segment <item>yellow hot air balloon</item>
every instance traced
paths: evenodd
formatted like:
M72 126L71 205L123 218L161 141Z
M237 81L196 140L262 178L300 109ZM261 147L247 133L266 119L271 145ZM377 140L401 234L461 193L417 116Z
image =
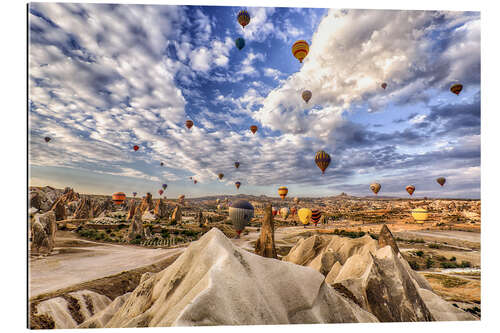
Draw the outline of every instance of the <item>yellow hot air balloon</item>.
M286 196L288 192L288 191L287 187L283 186L278 189L278 193L283 201Z
M304 226L309 224L310 220L311 220L312 212L310 209L306 208L302 208L298 210L298 213L297 213L301 222Z
M411 211L412 218L413 217L417 223L424 223L428 218L428 213L426 209L422 208L416 208Z
M382 186L378 183L374 183L370 185L370 189L376 194L380 191L381 187Z
M312 96L312 92L308 90L304 90L302 93L302 97L305 102L308 103L308 102L311 98Z
M298 40L293 44L292 49L292 54L302 63L303 60L307 55L309 51L309 44L304 40Z

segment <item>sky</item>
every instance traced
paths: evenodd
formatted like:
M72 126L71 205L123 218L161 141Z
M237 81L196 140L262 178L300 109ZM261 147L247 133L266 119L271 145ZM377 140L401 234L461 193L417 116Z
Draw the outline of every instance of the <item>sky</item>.
M281 8L31 3L29 7L29 149L30 185L70 186L80 193L110 194L117 191L157 194L163 183L168 183L167 197L244 194L276 196L278 187L287 185L290 196L330 196L345 192L352 195L372 195L369 184L378 181L382 186L379 195L408 197L404 187L413 183L416 197L480 198L480 114L480 16L478 12L456 12L298 8ZM307 40L311 49L302 64L292 55L291 46L299 39ZM323 176L313 160L318 150L329 152L332 161ZM252 19L244 29L235 18L240 9L247 9ZM455 82L465 86L459 97L448 90ZM242 36L247 43L241 51L236 48L234 40ZM313 93L307 104L300 97L305 88ZM435 180L440 175L448 180L443 188ZM193 120L194 125L189 131L184 124L187 119ZM260 129L254 135L248 128L256 124ZM235 180L243 183L238 191L234 185ZM45 135L53 138L48 144L44 140ZM141 146L137 153L131 148L135 145ZM196 186L188 177L199 180Z

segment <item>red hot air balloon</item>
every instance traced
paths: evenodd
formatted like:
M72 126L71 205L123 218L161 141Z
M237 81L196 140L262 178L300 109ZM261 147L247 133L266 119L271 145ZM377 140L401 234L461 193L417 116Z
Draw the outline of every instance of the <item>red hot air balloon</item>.
M321 212L317 209L312 209L311 212L312 212L311 219L313 223L314 223L316 227L319 221L321 217Z
M250 129L253 134L255 134L257 132L258 128L256 125L252 125L251 127L250 125Z
M277 208L273 207L272 208L272 215L275 216L279 213L278 212Z
M138 145L134 145L133 147L134 151L138 151L139 150L139 146Z
M195 178L194 183L195 184L197 184L197 180Z
M381 84L381 87L385 90L387 86L387 82L386 84L385 82Z
M158 192L160 196L164 193L164 191L160 189Z
M192 120L186 120L186 123L185 124L188 129L190 129L194 124Z

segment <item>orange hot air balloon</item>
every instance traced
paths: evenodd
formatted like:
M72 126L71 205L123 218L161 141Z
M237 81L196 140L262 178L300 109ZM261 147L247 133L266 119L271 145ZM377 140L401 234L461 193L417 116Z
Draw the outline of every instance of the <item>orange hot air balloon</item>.
M123 203L125 201L126 197L125 193L121 192L117 192L112 194L112 200L114 204L119 205Z
M298 59L301 64L303 60L307 55L309 51L309 44L304 40L299 40L294 43L292 47L292 54Z
M385 82L381 84L381 87L385 90L387 86L387 82L386 84Z
M327 153L321 150L322 151L318 151L315 156L315 162L317 165L321 170L323 174L328 167L331 161L330 155Z
M284 200L288 192L288 188L284 186L283 186L278 189L278 193L282 200Z
M370 189L374 192L373 193L377 194L380 190L381 189L381 185L378 183L374 183L370 185Z
M185 124L188 129L190 129L194 124L192 120L186 120L186 123Z
M411 195L413 194L415 190L415 186L413 185L409 185L406 187L406 191Z
M461 84L454 84L450 87L450 91L455 94L458 95L459 95L463 88L463 85Z
M255 134L257 132L258 128L256 125L252 125L251 127L250 125L250 129L253 134Z
M139 146L138 145L134 145L133 147L134 151L135 151L139 150Z

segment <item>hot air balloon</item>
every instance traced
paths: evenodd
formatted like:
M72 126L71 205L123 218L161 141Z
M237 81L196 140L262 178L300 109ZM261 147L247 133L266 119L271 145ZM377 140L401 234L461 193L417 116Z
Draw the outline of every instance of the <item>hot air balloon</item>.
M290 210L286 207L284 207L280 209L280 214L285 220L289 216Z
M296 196L293 200L297 205L300 201L301 200L297 197Z
M249 13L245 10L242 10L238 13L237 18L237 19L239 23L243 28L247 25L248 25L250 21L250 17Z
M219 173L218 176L219 179L221 180L224 176L224 174L223 173Z
M138 192L134 192L132 193L133 197L136 197L137 193Z
M47 136L44 138L45 142L49 143L47 142L51 141L51 138Z
M229 217L232 222L234 228L238 235L237 237L239 238L241 233L244 229L246 225L248 225L254 215L254 208L248 201L244 200L238 200L229 207Z
M428 213L426 209L422 208L416 208L411 211L412 218L413 217L417 223L424 223L428 218Z
M194 124L192 120L186 120L185 125L189 130Z
M138 145L134 145L133 147L134 151L135 151L139 150L139 146Z
M192 180L192 176L190 176L189 179Z
M195 184L197 184L197 180L195 178L194 183Z
M298 40L293 44L292 49L292 54L298 59L301 64L303 60L307 55L309 51L309 44L304 40Z
M276 216L278 212L277 208L273 207L272 208L272 215L275 216Z
M438 183L442 186L445 184L446 180L444 177L440 177L436 179L437 183Z
M164 163L162 162L159 164L162 166L164 166Z
M323 174L328 167L331 161L330 155L327 153L321 150L322 151L318 151L315 156L315 162L317 165L321 170Z
M288 192L288 188L284 186L283 186L278 189L278 193L282 200L284 200Z
M126 197L125 193L121 192L117 192L112 194L112 200L114 204L119 205L120 205L125 201Z
M222 208L222 207L219 203L217 206L217 210L219 210L219 212Z
M167 184L162 184L162 188L165 190L168 186Z
M305 102L308 103L308 102L311 98L312 96L312 92L308 90L306 90L302 92L302 97Z
M240 37L236 39L235 42L236 47L240 50L245 46L245 40L242 38Z
M240 162L235 162L234 164L236 168L239 168L240 164Z
M219 204L220 203L220 199L216 199L216 204Z
M384 83L381 84L381 87L384 89L386 89L387 85L388 84L384 82Z
M306 208L302 208L298 210L298 215L301 222L304 226L309 224L312 215L312 211L310 209Z
M463 88L463 85L461 84L454 84L450 87L450 91L455 94L458 95L459 95Z
M321 212L317 209L312 209L311 212L311 219L313 223L317 226L317 224L319 221L321 217Z
M235 181L235 185L238 190L241 185L241 182L237 181L236 183Z
M378 193L381 188L381 185L378 183L374 183L370 185L370 189L376 194Z
M413 185L409 185L406 187L406 191L411 195L413 194L415 190L415 186Z
M250 129L253 134L255 134L257 132L258 128L256 125L252 125L251 127L250 125Z
M164 191L160 189L158 192L160 196L164 193Z

